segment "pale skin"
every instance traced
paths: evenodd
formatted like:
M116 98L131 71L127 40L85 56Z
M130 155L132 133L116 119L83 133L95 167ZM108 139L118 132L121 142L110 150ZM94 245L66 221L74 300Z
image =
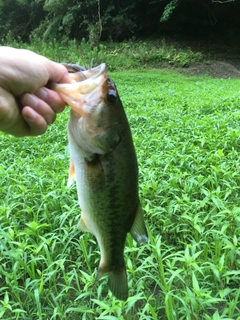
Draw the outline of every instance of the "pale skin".
M71 83L71 80L65 67L31 51L20 49L16 49L9 47L0 47L0 131L19 137L28 136L34 136L42 134L46 132L48 126L55 121L57 113L62 112L66 104L56 91L50 90L47 86L49 82L64 83Z

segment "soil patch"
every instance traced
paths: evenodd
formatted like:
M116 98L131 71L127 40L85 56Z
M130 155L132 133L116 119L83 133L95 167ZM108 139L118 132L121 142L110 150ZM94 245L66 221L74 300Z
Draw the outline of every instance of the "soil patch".
M206 63L197 63L187 68L177 68L177 71L183 74L188 75L194 75L198 76L203 75L211 76L217 78L240 78L240 64L237 60L235 63L226 61L213 60Z
M214 37L209 39L195 39L192 37L184 37L180 38L173 38L167 39L168 43L176 48L184 49L189 48L194 52L201 52L206 58L206 62L193 64L186 68L177 68L178 72L188 75L206 75L218 78L240 78L240 45L237 43L227 43L219 37L219 38Z

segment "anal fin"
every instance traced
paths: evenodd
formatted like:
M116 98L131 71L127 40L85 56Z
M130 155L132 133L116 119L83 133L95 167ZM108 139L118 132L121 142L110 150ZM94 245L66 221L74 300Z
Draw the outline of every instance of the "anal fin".
M80 218L80 219L77 226L79 230L83 231L84 232L92 232L88 229L90 228L88 227L84 218L83 211Z
M139 203L137 209L135 218L132 226L130 230L130 233L134 240L136 241L139 246L145 244L148 240L147 230L145 225L143 215L143 211L140 202Z

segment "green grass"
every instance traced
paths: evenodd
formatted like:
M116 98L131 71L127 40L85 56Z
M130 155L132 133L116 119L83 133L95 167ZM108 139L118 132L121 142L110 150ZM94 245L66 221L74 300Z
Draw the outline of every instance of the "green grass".
M0 134L0 188L1 192L0 209L0 319L52 320L56 319L147 320L197 320L240 319L240 156L240 80L185 77L177 74L157 70L148 71L114 72L110 74L116 83L130 122L139 162L140 194L149 234L149 244L138 248L129 235L126 246L125 255L129 280L129 299L125 302L120 302L107 290L106 278L95 283L96 269L100 258L99 249L93 236L81 233L76 227L80 211L78 207L75 187L67 190L68 160L66 124L69 116L68 109L59 115L56 123L50 127L45 135L34 138L16 139L6 135Z

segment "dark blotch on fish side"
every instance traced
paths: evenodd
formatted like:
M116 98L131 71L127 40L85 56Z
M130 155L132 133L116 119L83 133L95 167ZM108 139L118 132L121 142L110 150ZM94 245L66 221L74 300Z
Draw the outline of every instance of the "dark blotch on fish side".
M117 99L117 92L114 90L109 90L107 94L107 100L112 103L114 103Z
M85 158L86 163L89 165L93 165L97 164L100 160L100 155L96 154L92 154L92 156L88 158Z

